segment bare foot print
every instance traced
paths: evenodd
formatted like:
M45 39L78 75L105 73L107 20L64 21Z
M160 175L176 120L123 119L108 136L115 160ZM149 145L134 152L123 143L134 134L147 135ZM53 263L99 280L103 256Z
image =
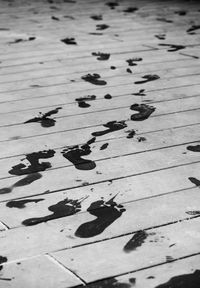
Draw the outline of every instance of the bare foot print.
M96 26L96 30L104 30L110 27L109 25L105 24L97 24Z
M123 129L127 126L125 122L126 121L111 121L103 125L104 127L108 128L108 129L101 131L93 132L92 135L95 136L102 136L109 133Z
M85 80L85 81L95 85L105 85L108 83L104 80L100 79L102 77L99 74L95 73L93 74L88 74L84 76L81 77L81 79Z
M91 150L89 144L85 144L81 146L75 145L77 146L68 147L66 148L61 152L65 158L71 162L75 167L76 169L83 170L91 170L95 168L96 166L95 162L91 160L82 158L82 157L90 154L91 152Z
M99 53L93 52L92 54L93 56L97 56L97 60L104 61L109 59L110 58L110 54L109 53L105 53L97 52Z
M139 113L133 114L131 116L131 120L136 121L142 121L148 119L150 115L154 112L156 108L152 106L145 104L134 104L132 105L131 105L130 109L136 111L140 112Z
M136 84L142 84L152 81L156 80L160 78L158 75L154 75L148 74L149 75L145 75L141 78L146 79L144 80L133 82Z
M34 202L32 203L37 203L44 200L45 199L41 198L39 199L30 199L14 200L10 201L6 203L6 206L10 208L17 208L21 209L26 207L25 205L28 203Z
M18 187L28 185L41 178L43 176L39 173L32 173L34 174L27 175L25 178L21 179L9 187L7 187L0 189L0 194L6 194L12 192L12 190L16 187Z
M124 247L124 249L123 247L124 252L129 253L132 251L136 250L138 247L142 246L142 245L145 241L148 236L148 235L145 231L141 230L141 231L136 232L133 236L127 243Z
M26 160L28 160L30 164L28 166L22 163L12 167L13 168L9 171L8 172L13 175L23 175L32 173L36 173L41 171L45 171L46 169L51 168L51 164L48 162L43 162L39 163L39 160L42 159L52 158L54 156L55 152L54 150L45 150L43 151L35 152L26 155Z
M77 45L76 40L75 42L75 38L64 38L66 39L61 39L61 43L62 42L68 45Z
M98 14L100 15L93 15L89 17L94 20L99 21L103 19L102 16L103 15Z
M170 52L173 52L183 49L187 48L183 45L168 44L161 43L161 44L158 45L161 46L167 46L170 48L166 51Z
M187 146L187 150L194 152L200 152L200 145L189 145L191 146Z
M49 221L55 219L67 216L72 215L80 211L81 211L81 202L87 198L84 198L76 200L66 198L66 199L48 207L48 210L54 213L43 217L34 218L30 218L23 221L22 224L26 226L28 226L35 225L40 223Z
M82 108L87 108L91 106L89 103L86 102L94 100L96 99L96 96L94 95L89 95L85 97L81 97L74 99L78 102L78 106Z
M95 216L98 217L94 220L83 224L76 230L75 235L76 236L82 238L88 238L93 237L100 234L110 225L120 217L124 211L126 211L122 205L118 205L114 200L115 196L106 202L102 200L100 200L93 202L87 210L90 214Z
M138 62L144 60L140 57L134 57L136 58L131 58L126 60L126 62L127 62L129 66L134 66L138 65L134 62Z
M57 114L60 109L62 109L62 107L59 107L55 109L48 112L44 114L41 113L41 111L39 116L26 121L27 122L23 122L26 124L27 123L38 122L40 123L42 127L46 128L50 127L55 126L55 124L56 120L48 117L54 114Z

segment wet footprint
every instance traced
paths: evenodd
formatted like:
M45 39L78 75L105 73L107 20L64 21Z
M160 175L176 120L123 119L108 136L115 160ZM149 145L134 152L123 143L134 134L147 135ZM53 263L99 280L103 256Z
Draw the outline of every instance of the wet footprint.
M55 126L56 120L48 117L54 114L57 114L60 109L62 109L62 107L59 107L55 109L48 112L44 114L43 115L40 111L40 116L33 118L24 122L25 124L30 123L36 122L40 123L42 127L46 128L50 127Z
M76 236L82 238L88 238L93 237L100 234L109 226L121 216L124 211L126 211L126 210L122 205L118 205L114 200L115 196L106 202L104 200L100 200L93 202L87 210L90 214L95 216L97 217L96 219L89 222L87 222L83 224L76 230L75 235Z
M96 26L96 30L104 30L110 27L109 25L105 24L97 24Z
M127 126L125 122L126 121L111 121L103 125L104 127L108 128L108 129L101 131L93 132L92 135L95 136L102 136L109 133L123 129Z
M14 188L23 186L28 185L41 178L43 176L39 173L32 173L34 174L27 175L25 178L21 179L9 187L7 187L0 189L0 194L5 194L10 193L12 192Z
M162 46L167 46L170 48L166 51L170 52L173 52L183 49L187 48L183 45L168 44L161 43L157 45Z
M145 89L140 89L139 92L133 93L130 95L141 96L146 96L145 92L144 94Z
M91 101L96 99L96 96L94 95L89 95L85 97L76 98L75 100L78 102L78 106L81 108L87 108L91 106L88 102L87 104L87 101Z
M81 79L85 80L85 81L95 85L105 85L108 83L104 80L100 79L102 77L99 74L95 73L93 74L88 74L84 76L81 77Z
M127 243L124 247L124 249L123 247L124 252L129 253L132 251L136 250L138 247L142 246L142 245L145 241L148 236L148 235L145 231L141 230L141 231L136 232L133 236Z
M136 58L131 58L126 60L126 62L127 62L129 66L135 66L138 64L134 62L139 62L143 60L141 57L134 57Z
M97 60L104 61L109 59L110 58L110 54L109 53L105 53L97 52L99 53L93 52L92 51L92 56L97 56Z
M27 154L25 159L30 163L28 166L22 163L16 165L12 167L12 169L8 171L10 174L15 175L22 175L44 171L49 168L51 168L51 164L48 162L43 162L39 163L39 160L42 159L52 158L54 156L55 152L54 150L45 150L43 151L35 152L28 154Z
M142 84L152 81L156 80L160 78L158 75L154 74L155 75L147 74L149 75L145 75L141 78L146 79L144 80L134 82L134 84Z
M134 104L132 105L131 105L130 109L136 111L140 112L139 113L133 114L131 116L131 120L136 121L142 121L148 119L150 115L154 112L156 108L152 106L145 104Z
M61 153L62 153L62 155L74 165L76 169L83 170L91 170L95 168L96 167L96 163L94 161L87 159L81 158L84 156L86 156L90 154L91 152L90 146L87 144L80 146L77 145L70 147L65 148Z
M75 42L75 38L63 38L65 39L61 39L60 41L68 45L77 45L76 40Z
M29 199L17 200L13 200L6 203L6 206L10 208L17 208L21 209L26 207L25 205L28 203L34 202L32 203L37 203L44 200L43 198L39 199Z
M194 152L200 152L200 145L189 145L191 146L187 146L187 150Z
M166 36L166 34L158 34L154 36L160 40L165 40Z
M113 1L109 2L108 2L104 4L110 7L110 9L115 9L115 7L119 6L119 3L114 1L112 2Z
M98 14L100 15L93 15L89 17L92 19L98 21L102 20L102 15Z
M139 9L136 7L130 7L124 10L123 11L123 12L128 13L133 13L137 11Z
M46 222L51 220L60 218L75 214L80 211L81 211L81 202L87 198L88 197L75 200L67 198L55 204L48 207L48 210L54 213L43 217L34 218L30 218L23 221L22 224L26 226L36 225L40 223Z

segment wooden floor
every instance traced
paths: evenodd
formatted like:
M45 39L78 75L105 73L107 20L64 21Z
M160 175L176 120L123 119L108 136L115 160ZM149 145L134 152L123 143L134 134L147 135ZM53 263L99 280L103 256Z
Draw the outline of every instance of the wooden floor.
M82 286L93 288L195 288L200 287L200 102L200 1L138 0L101 1L97 0L1 0L0 6L0 216L0 288L64 288Z

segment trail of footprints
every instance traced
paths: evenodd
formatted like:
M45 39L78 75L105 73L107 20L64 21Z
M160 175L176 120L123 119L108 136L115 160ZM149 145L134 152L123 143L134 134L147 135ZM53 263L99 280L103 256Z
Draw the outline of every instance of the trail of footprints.
M93 237L100 234L124 213L125 209L122 205L115 202L116 195L107 201L102 198L94 202L87 208L87 212L96 217L94 220L81 224L75 232L75 237L86 238ZM42 176L41 172L52 167L50 162L45 160L54 157L56 152L51 149L27 154L20 163L12 167L8 172L12 175L24 175L26 176L9 187L0 188L0 194L10 193L17 187L29 185L35 181L39 180ZM77 145L65 147L61 152L63 158L72 163L77 170L91 170L96 168L96 162L83 157L92 153L91 145L94 144L97 138L107 134L127 128L127 120L114 120L103 124L103 129L100 131L95 131L91 134L92 138L82 145ZM67 198L48 207L50 214L43 217L38 217L26 219L21 223L26 226L36 225L40 223L75 214L81 211L81 204L87 197L75 200ZM192 273L171 278L168 282L160 285L154 288L179 287L179 283L193 283L195 288L200 286L200 271L197 270ZM147 120L156 109L154 106L134 103L130 106L130 110L136 112L130 116L130 120L135 121L142 121ZM145 231L138 231L133 236L126 244L123 248L124 253L130 253L136 250L145 243L152 234ZM24 122L25 124L34 123L38 123L44 128L55 126L56 120L50 116L58 113L62 107L59 107L46 113L41 113L37 116ZM136 278L130 278L128 283L120 283L116 278L108 279L92 284L86 286L91 288L110 287L123 287L128 288L134 286L136 282ZM22 209L29 203L38 203L45 200L42 198L31 198L29 199L12 200L6 203L6 207ZM93 85L106 86L108 82L100 77L102 76L96 73L89 74L83 75L81 79ZM108 8L117 12L126 15L139 11L137 7L128 7L122 11L117 9L121 7L119 1L110 1L105 3ZM87 95L87 96L76 98L75 100L80 108L89 108L96 99L96 95ZM130 74L134 74L134 67L143 60L141 57L135 57L126 60L127 65L126 72ZM187 48L183 45L163 43L158 43L158 46L164 46L168 52L174 52ZM133 82L136 85L141 85L150 81L154 81L160 78L157 74L148 74L143 76L141 80ZM109 61L111 57L110 53L105 53L97 51L91 54L99 61ZM110 26L104 23L99 23L95 25L97 32L90 32L91 35L102 35L103 31L109 29ZM66 45L79 45L74 37L67 37L59 40ZM194 35L196 30L200 29L200 24L194 24L185 31L190 35ZM27 39L15 39L7 44L17 44L27 41L32 41L36 39L34 36ZM136 136L136 131L133 129L124 131L128 140ZM200 145L191 145L187 147L188 151L196 153L200 152ZM102 21L104 16L100 14L96 14L89 17L95 21ZM188 178L195 186L200 187L200 180L193 177ZM139 91L131 94L137 96L146 96L145 89L140 89ZM159 40L164 40L168 37L166 34L156 34L155 37ZM156 20L168 23L173 23L173 21L159 16ZM182 17L188 13L184 10L174 11L174 13ZM1 265L7 261L6 257L0 256L0 271L3 267ZM186 213L190 215L200 215L200 211L187 211ZM105 150L109 145L109 143L104 143L99 150ZM112 95L106 94L103 99L112 100ZM138 137L138 142L146 141L146 137ZM60 21L61 19L53 15L51 20ZM74 17L66 15L65 14L64 18L76 19ZM114 70L118 68L112 65L109 69ZM173 261L166 255L166 261ZM51 5L54 1L48 1ZM194 58L199 58L196 56L190 56Z

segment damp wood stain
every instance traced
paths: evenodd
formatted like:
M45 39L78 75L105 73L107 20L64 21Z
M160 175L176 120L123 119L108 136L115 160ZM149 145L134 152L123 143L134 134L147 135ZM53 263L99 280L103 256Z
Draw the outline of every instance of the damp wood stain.
M145 231L141 230L141 231L136 232L133 236L126 244L123 249L124 252L129 253L136 250L138 247L142 246L142 245L145 241L148 236L148 235Z
M145 104L134 104L132 105L131 105L130 109L136 111L138 111L138 113L134 114L131 115L131 120L134 121L142 121L148 119L150 115L154 112L156 108L152 106Z
M110 121L103 125L103 126L107 128L106 130L94 132L93 131L92 136L99 137L97 136L102 136L109 133L123 129L127 126L125 122L126 121Z
M96 73L92 74L88 74L81 77L81 79L83 79L85 81L95 85L101 85L99 86L105 85L108 83L104 80L102 80L100 75Z
M28 185L32 183L37 180L38 180L43 176L39 173L33 173L31 174L26 176L25 178L21 179L9 187L7 187L0 189L0 194L5 194L10 193L12 192L14 188L23 186Z
M24 122L25 124L29 123L33 123L36 122L40 123L42 127L47 128L54 126L55 126L56 120L52 118L48 118L52 115L57 114L60 109L62 109L62 107L58 107L58 108L48 111L50 112L44 113L44 114L40 112L38 117L33 118Z
M30 226L49 221L55 219L64 217L78 213L80 210L81 212L81 202L87 198L88 197L75 200L67 198L55 204L48 207L48 210L54 213L43 217L30 218L23 221L22 224L26 226Z
M28 166L22 163L16 165L12 167L12 169L7 172L12 175L18 175L16 176L28 174L35 173L39 172L44 171L49 168L51 168L51 164L48 162L39 162L40 159L46 159L54 157L55 151L50 149L51 150L47 150L36 152L32 152L34 153L27 154L25 159L30 163Z
M91 215L96 216L96 219L89 222L84 223L76 230L75 235L77 237L84 238L88 238L93 237L100 234L109 226L115 221L119 218L126 209L122 205L118 204L114 201L116 195L107 201L102 200L98 200L92 203L91 204L87 210Z

